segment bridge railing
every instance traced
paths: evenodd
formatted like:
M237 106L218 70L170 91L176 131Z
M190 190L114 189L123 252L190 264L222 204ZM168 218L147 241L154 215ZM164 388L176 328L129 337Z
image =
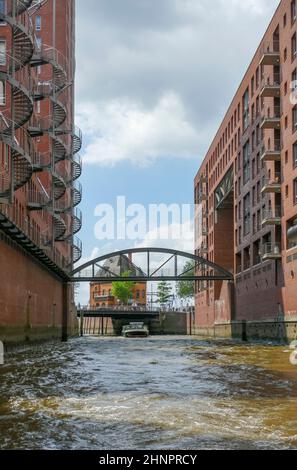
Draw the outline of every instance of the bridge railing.
M160 311L160 309L152 308L148 306L138 307L125 306L103 307L78 306L77 307L77 311L79 312L81 311L93 313L91 312L99 312L97 313L104 312L132 312L130 313L137 312L151 312L155 313Z

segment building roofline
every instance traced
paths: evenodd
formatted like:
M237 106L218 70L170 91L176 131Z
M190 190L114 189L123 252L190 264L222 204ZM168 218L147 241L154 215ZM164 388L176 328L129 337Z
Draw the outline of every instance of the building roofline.
M241 81L234 94L231 102L220 124L218 129L213 138L204 157L196 174L194 180L195 181L200 172L203 165L207 161L207 156L214 143L221 131L222 126L232 107L239 91L249 72L257 55L260 51L264 40L269 30L272 25L275 18L282 4L286 0L280 0L280 1L269 23L253 56L247 68Z

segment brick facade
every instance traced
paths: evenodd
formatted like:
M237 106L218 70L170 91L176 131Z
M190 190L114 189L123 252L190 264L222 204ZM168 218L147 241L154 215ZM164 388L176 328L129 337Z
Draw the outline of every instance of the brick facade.
M234 272L235 281L233 295L227 285L208 283L198 283L196 287L196 322L197 328L211 328L215 325L245 320L262 321L293 320L297 318L297 158L297 118L296 100L292 102L292 82L297 79L296 12L296 1L282 0L258 48L195 179L195 202L199 208L197 213L202 215L196 217L196 253Z

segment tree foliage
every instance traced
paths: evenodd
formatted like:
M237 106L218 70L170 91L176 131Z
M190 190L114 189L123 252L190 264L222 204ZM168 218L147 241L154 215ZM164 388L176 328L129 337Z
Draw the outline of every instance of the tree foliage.
M170 284L164 281L163 281L158 284L158 288L157 295L159 304L162 306L166 305L172 297L172 288Z
M189 281L185 280L179 282L177 288L177 294L179 298L184 299L189 299L189 298L194 296L194 281ZM188 261L185 265L183 271L185 273L184 276L194 276L195 274L195 265L194 261Z
M133 293L133 289L135 285L135 282L131 281L124 280L122 281L117 281L112 283L112 295L119 300L122 304L127 305L132 297ZM128 271L121 274L122 277L125 278L130 276L132 274Z

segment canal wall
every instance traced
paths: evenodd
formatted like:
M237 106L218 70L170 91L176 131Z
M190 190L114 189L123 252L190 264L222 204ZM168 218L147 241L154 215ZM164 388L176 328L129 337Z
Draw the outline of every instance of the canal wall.
M200 336L227 339L239 339L245 341L257 341L262 340L266 341L268 340L288 343L297 339L297 318L296 320L284 321L278 321L274 320L268 321L237 321L229 323L225 323L217 324L212 327L205 328L193 327L192 330L192 334Z
M7 239L0 231L0 262L1 270L0 293L0 339L4 344L43 341L54 339L61 339L64 331L65 334L65 318L67 318L67 335L72 336L78 334L78 325L73 297L72 286L66 287L67 302L65 299L65 284L54 274L44 267L12 241Z

